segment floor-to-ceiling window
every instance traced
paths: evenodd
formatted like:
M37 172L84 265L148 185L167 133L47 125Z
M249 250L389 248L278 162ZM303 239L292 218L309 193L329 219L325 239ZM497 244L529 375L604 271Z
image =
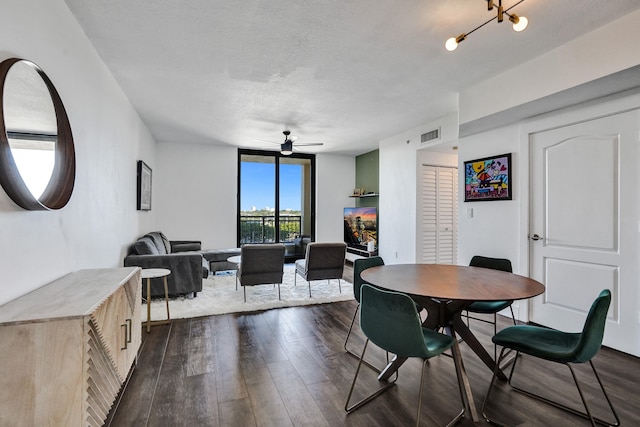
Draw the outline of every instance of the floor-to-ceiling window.
M249 243L262 243L283 242L287 250L287 256L295 256L300 247L296 248L296 242L300 242L301 236L307 236L313 240L314 234L315 184L315 155L297 153L287 156L282 155L278 152L239 149L238 186L239 190L238 201L238 245Z

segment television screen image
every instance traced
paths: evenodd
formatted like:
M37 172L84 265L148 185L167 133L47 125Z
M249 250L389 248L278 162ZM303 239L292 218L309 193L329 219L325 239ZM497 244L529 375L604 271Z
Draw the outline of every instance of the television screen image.
M348 246L354 247L362 249L366 249L367 243L372 240L377 248L377 208L373 207L348 207L344 209L344 239Z

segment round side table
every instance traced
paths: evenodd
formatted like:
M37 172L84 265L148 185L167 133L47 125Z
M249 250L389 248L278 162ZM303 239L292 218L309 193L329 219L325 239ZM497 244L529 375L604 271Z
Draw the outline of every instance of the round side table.
M147 315L147 333L150 332L151 325L165 324L169 324L171 320L170 318L168 288L167 278L171 273L170 269L156 268L152 268L148 269L142 269L141 275L142 279L146 279L147 293L146 291ZM167 319L165 320L151 321L151 310L150 306L151 300L151 278L163 278L164 280L165 304L166 302Z

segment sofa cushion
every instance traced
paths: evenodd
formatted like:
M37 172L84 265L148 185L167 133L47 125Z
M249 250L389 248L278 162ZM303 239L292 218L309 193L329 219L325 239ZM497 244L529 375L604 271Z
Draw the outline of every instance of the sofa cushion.
M155 244L151 238L145 236L139 239L134 245L134 249L137 255L158 255L159 252Z
M174 243L171 247L173 252L197 251L201 250L201 243L197 242L192 242L188 243Z

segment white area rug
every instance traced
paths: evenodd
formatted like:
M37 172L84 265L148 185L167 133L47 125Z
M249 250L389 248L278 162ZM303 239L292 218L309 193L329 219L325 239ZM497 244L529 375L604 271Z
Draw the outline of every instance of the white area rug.
M278 300L278 289L272 285L264 285L248 286L246 290L248 302L244 303L242 286L235 287L235 272L224 272L228 274L212 276L203 280L203 291L195 298L189 298L183 297L170 299L169 305L170 313L172 319L196 317L237 312L256 311L285 307L317 304L349 300L354 299L352 284L343 280L339 281L343 292L339 292L338 280L312 281L311 288L312 298L309 297L308 283L298 275L297 280L297 286L294 287L294 277L295 267L291 264L285 265L283 282L280 286L281 300ZM151 303L151 320L161 320L166 319L166 307L164 298L158 299L154 298ZM143 303L142 320L146 322L146 304Z

